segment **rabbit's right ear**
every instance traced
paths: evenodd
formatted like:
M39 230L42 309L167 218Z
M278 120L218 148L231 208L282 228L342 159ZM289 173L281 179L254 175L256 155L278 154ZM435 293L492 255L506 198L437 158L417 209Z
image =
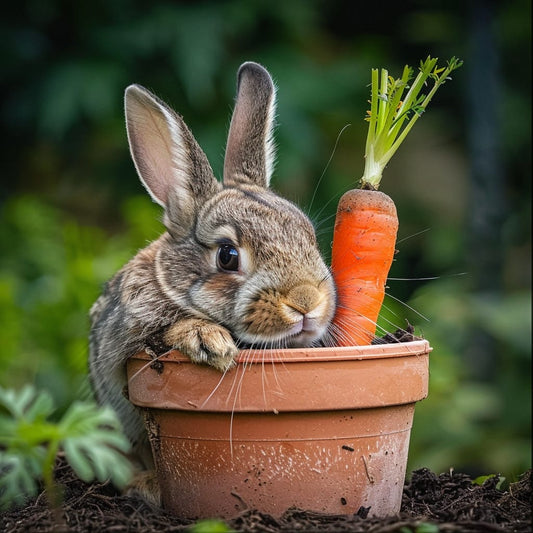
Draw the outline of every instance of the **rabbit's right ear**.
M131 85L125 91L125 110L128 139L131 153L138 175L154 201L165 208L165 225L174 234L186 234L194 222L198 207L219 190L220 186L216 179L205 155L181 117L148 90L139 85Z

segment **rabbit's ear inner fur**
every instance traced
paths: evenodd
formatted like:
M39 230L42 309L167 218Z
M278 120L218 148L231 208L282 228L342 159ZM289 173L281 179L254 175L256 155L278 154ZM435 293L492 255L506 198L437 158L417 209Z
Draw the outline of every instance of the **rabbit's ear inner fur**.
M273 139L273 130L275 111L276 90L272 80L266 69L256 63L248 62L241 65L237 77L237 97L229 131L224 164L224 186L237 186L241 184L253 184L263 187L268 187L273 169L275 154Z
M140 179L154 201L165 208L165 225L174 234L186 234L194 222L198 207L217 192L220 188L206 157L181 117L146 89L139 85L131 85L125 91L125 110L127 131L131 154Z

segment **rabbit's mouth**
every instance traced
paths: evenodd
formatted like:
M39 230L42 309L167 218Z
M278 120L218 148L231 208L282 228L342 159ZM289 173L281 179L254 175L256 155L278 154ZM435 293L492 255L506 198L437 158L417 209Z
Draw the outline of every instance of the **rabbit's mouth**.
M301 323L297 324L290 329L285 336L284 343L289 347L304 347L313 345L322 338L326 329L315 324L311 325L304 319Z
M257 347L266 348L293 348L311 346L321 339L327 329L318 319L309 318L304 316L299 320L291 325L289 329L276 333L258 335L254 335L253 339L241 337L238 343L240 349Z
M309 317L305 315L294 324L291 327L286 333L287 337L295 337L299 335L304 335L306 334L310 336L314 334L318 334L320 328L318 322L317 318Z

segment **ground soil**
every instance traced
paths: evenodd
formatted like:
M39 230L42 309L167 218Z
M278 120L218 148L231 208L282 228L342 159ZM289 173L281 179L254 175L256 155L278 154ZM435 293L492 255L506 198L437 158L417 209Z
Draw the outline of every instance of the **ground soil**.
M321 532L424 533L449 532L531 532L532 471L525 472L518 481L509 485L505 491L497 488L499 477L490 478L481 485L475 484L469 476L452 471L438 475L424 468L413 472L405 485L401 510L398 515L380 519L368 517L368 509L361 508L355 515L325 515L298 509L288 509L280 519L251 509L226 522L232 530L240 532ZM68 531L73 532L188 532L194 522L180 519L139 499L120 495L111 485L98 483L87 484L79 480L66 464L60 464L56 471L56 480L63 488L63 505L55 512L51 512L43 493L22 507L0 514L0 531L7 533Z

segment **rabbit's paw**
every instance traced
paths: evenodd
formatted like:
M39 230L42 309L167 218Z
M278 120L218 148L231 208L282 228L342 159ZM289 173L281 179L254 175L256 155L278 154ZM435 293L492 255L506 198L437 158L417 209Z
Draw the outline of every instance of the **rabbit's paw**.
M145 470L136 473L126 488L124 492L127 496L138 497L155 506L160 507L161 505L161 496L160 487L154 470Z
M165 343L190 357L193 362L207 364L223 372L234 366L234 358L237 354L238 350L229 331L223 327L209 321L200 319L184 319L170 326L164 336Z

